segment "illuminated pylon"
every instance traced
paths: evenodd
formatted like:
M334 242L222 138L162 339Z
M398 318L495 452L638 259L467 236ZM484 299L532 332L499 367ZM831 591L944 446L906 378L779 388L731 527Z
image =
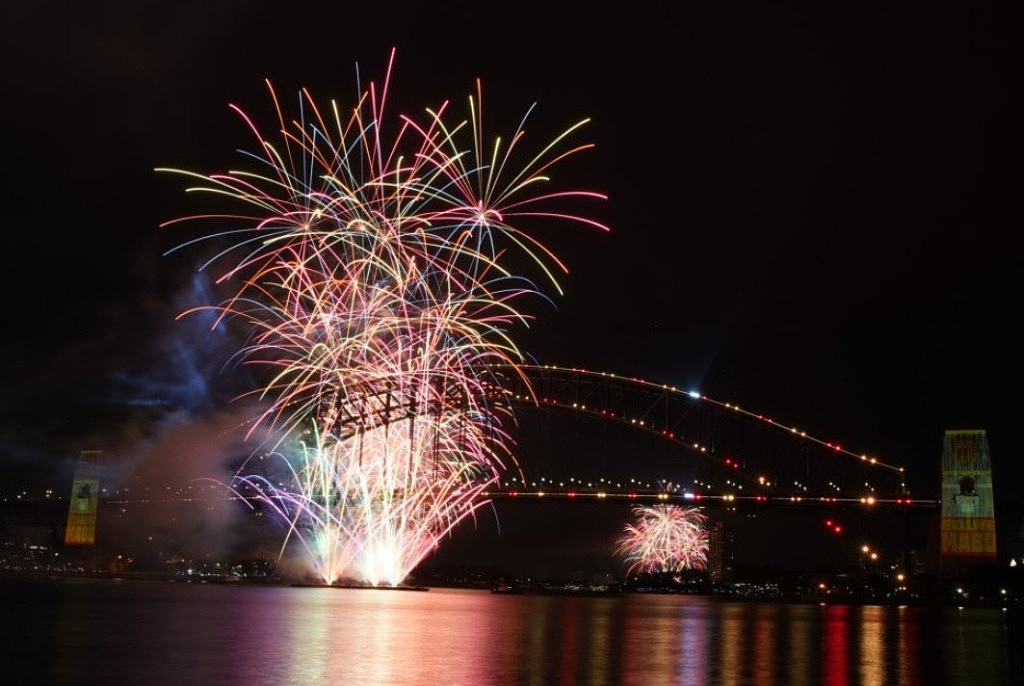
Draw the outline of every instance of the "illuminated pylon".
M943 576L953 576L964 566L994 562L997 555L993 488L990 453L985 429L947 430L944 437L942 463L940 557L940 570Z
M98 463L102 451L82 451L75 472L72 487L64 542L66 546L90 546L95 544L99 491L99 476Z

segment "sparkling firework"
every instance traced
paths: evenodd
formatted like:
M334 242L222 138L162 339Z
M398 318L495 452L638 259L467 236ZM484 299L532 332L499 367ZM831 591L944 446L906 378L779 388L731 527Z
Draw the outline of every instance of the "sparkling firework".
M631 510L636 523L627 525L618 542L617 554L621 555L628 564L627 574L642 573L679 572L688 569L705 569L707 564L708 536L705 526L706 516L696 508L688 508L672 505L636 506Z
M163 226L198 220L224 227L181 245L216 240L226 245L202 269L225 263L216 282L237 287L222 303L188 311L215 311L217 324L230 322L248 333L236 359L257 371L261 384L244 398L260 400L261 411L253 417L250 439L260 427L270 436L229 484L234 492L276 511L289 527L281 552L292 542L304 550L321 580L398 585L456 525L487 503L482 495L514 458L503 422L513 418L494 390L499 381L487 372L488 365L520 363L524 358L511 336L512 327L529 322L517 302L542 293L533 280L509 267L511 255L524 256L556 290L563 264L521 225L530 220L564 220L605 229L599 222L561 210L559 203L604 198L594 192L549 190L548 174L556 163L592 145L568 146L565 140L585 121L572 127L520 164L525 118L506 146L499 137L485 149L479 82L466 119L450 126L447 102L420 118L398 116L393 137L384 116L394 57L393 50L383 85L371 84L346 116L335 101L325 110L303 89L298 120L287 121L270 82L280 141L272 142L245 113L235 107L259 142L259 152L248 156L258 169L209 175L163 168L199 181L191 190L229 201L231 211L181 217ZM269 461L283 466L279 475L259 471Z

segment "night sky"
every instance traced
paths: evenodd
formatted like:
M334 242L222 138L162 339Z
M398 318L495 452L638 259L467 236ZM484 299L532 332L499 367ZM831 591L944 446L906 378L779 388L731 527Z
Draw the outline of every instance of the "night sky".
M1016 391L1021 380L1019 305L1022 276L1018 208L1011 196L1019 129L1009 123L1011 22L994 3L879 10L862 3L753 6L633 2L616 9L559 3L419 3L413 6L336 3L175 2L154 9L144 2L46 3L13 0L2 24L3 147L5 164L5 332L0 342L0 492L67 477L80 450L101 448L128 462L171 460L183 439L209 450L239 380L221 370L229 349L197 325L173 321L209 287L196 273L195 254L163 254L182 239L159 223L193 211L180 179L155 173L156 167L180 167L204 173L235 168L252 139L228 105L271 117L267 78L290 109L304 86L319 100L353 101L357 66L364 82L381 78L391 48L396 48L393 109L420 112L448 99L461 106L481 77L488 122L494 131L511 131L534 102L529 139L540 144L584 117L592 119L577 138L597 146L554 174L567 185L608 193L608 200L586 210L612 231L560 225L543 238L571 269L561 280L565 295L537 305L531 330L517 332L522 349L539 362L607 371L693 388L910 469L910 488L925 497L937 497L942 437L946 428L973 427L988 431L997 492L1015 476Z

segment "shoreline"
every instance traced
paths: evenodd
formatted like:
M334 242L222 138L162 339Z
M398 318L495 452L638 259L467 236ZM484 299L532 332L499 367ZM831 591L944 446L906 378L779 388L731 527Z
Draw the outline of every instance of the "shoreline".
M637 595L670 595L699 597L718 602L753 602L789 604L844 605L898 607L941 607L961 609L988 609L1015 610L1024 607L1024 601L1014 598L977 598L915 597L909 596L886 598L863 597L843 595L789 594L744 594L724 592L680 590L667 588L632 588L619 585L539 584L505 584L492 587L476 585L444 584L422 585L376 586L356 584L323 584L283 580L278 578L250 579L211 577L186 577L174 574L137 572L133 573L56 573L48 571L20 571L0 570L0 583L18 580L45 583L84 581L135 582L148 582L294 588L334 588L342 590L406 591L425 592L435 589L456 589L480 591L496 595L613 598Z

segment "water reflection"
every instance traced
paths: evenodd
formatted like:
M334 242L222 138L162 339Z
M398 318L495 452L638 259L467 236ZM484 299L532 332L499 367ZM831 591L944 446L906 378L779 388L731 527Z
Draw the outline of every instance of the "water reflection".
M896 679L899 684L905 684L922 683L914 677L919 673L919 665L922 648L918 635L918 621L911 613L911 608L901 607L897 611L896 618L894 622L896 638L889 643L896 645L896 654L903 657L897 662L896 671Z
M725 602L697 596L629 595L614 597L507 596L472 590L432 589L428 592L315 588L214 587L185 584L20 582L0 581L0 599L6 611L0 637L9 656L7 683L181 683L440 685L483 686L569 684L615 685L664 684L780 685L797 683L850 684L1020 684L1021 620L1003 610Z
M778 625L777 630L782 631L787 638L786 650L779 655L785 655L784 659L789 668L789 683L798 684L807 684L812 683L812 665L816 663L815 655L812 651L813 641L816 632L812 627L812 618L805 607L792 608L784 624Z
M824 618L822 623L821 642L821 662L824 676L823 683L827 686L847 686L847 650L851 647L848 633L853 621L850 616L851 610L859 609L844 605L830 605L824 607Z
M885 610L877 606L869 606L861 608L860 628L858 632L860 637L858 671L858 683L869 684L899 683L895 676L887 673L889 665L886 660L886 655L884 647L889 630Z
M678 640L680 644L680 661L677 672L678 678L677 683L690 684L700 684L707 683L709 678L708 663L709 656L708 625L711 621L703 606L696 604L684 604L679 611L680 620Z

